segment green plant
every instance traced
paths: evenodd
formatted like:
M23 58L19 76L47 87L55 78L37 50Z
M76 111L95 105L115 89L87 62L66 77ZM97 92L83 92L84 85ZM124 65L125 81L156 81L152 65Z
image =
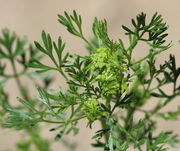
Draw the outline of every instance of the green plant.
M1 125L3 122L3 115L7 118L11 118L17 125L17 129L21 129L24 128L26 133L27 137L24 137L17 142L17 150L20 151L30 151L32 146L34 146L36 150L41 151L49 151L50 149L49 147L50 143L48 140L44 139L40 132L40 127L36 125L34 129L32 129L27 125L31 124L25 121L23 125L21 125L21 117L18 117L22 110L29 112L30 112L30 109L26 108L25 106L19 105L15 107L11 105L12 103L9 98L9 94L8 90L6 90L4 86L11 80L15 80L17 84L18 89L24 99L29 100L28 101L27 104L31 104L32 108L39 106L41 106L37 101L36 99L30 97L30 94L28 88L23 83L22 85L21 77L26 77L30 79L31 79L31 83L38 85L38 84L33 77L34 73L29 71L29 69L27 65L30 61L32 57L38 59L42 58L37 56L38 51L31 45L28 46L27 41L25 38L21 38L16 35L15 33L11 33L8 29L4 29L2 30L2 34L0 37L0 79L1 77L0 86L0 117ZM46 89L51 82L52 78L45 76L47 75L42 75L41 78L43 82L43 87ZM10 64L12 70L12 72L9 73L7 68ZM10 112L14 112L14 115L10 115L6 116ZM20 98L18 98L21 103L24 100ZM22 70L17 70L20 68Z
M56 42L51 39L51 36L44 31L42 33L42 44L35 42L36 49L31 49L34 55L31 55L29 61L25 61L25 51L21 52L16 50L15 53L11 53L11 39L4 31L5 42L1 39L0 43L6 47L10 55L9 58L4 51L0 49L1 58L8 58L11 62L12 66L14 66L13 56L17 54L23 58L19 62L24 65L24 69L35 68L37 73L40 74L53 70L58 72L63 77L67 84L67 89L54 90L54 89L49 90L38 85L37 88L40 96L36 99L30 99L26 92L19 81L19 75L15 69L14 74L23 98L17 98L23 107L19 108L15 108L9 105L2 105L5 112L4 120L2 126L9 128L23 129L27 129L33 132L35 126L42 122L56 124L58 125L49 131L56 131L55 141L59 141L65 135L71 133L78 134L77 122L82 119L87 119L87 126L93 129L93 123L98 120L103 127L91 138L95 140L93 146L101 148L106 151L126 151L131 146L140 151L144 150L149 151L163 151L168 150L168 146L174 147L180 141L171 131L154 133L157 128L157 120L153 117L158 117L167 120L172 120L177 119L180 113L180 108L178 107L177 111L169 112L160 111L180 95L180 87L178 84L178 80L180 72L180 68L176 66L175 56L170 55L169 60L158 66L156 64L156 59L159 54L167 50L171 47L171 43L167 44L165 40L168 34L166 33L168 26L163 21L162 16L155 13L150 21L146 21L146 15L143 13L137 15L136 20L132 19L133 28L131 29L125 26L122 26L129 38L129 43L127 47L121 39L116 41L109 39L106 20L99 20L95 18L92 29L93 29L94 39L89 42L83 33L81 16L74 11L71 16L66 12L62 15L58 15L58 21L67 28L70 33L82 39L87 46L90 55L84 56L76 54L63 53L65 45L60 36ZM149 48L147 55L137 60L132 57L135 52L135 48L139 42L144 42ZM42 55L49 57L55 66L50 66L43 63L41 60ZM158 100L155 106L148 110L143 107L145 104L150 103L153 99ZM173 85L172 92L167 92L162 88L166 85ZM1 65L1 75L7 80L7 76L4 73L5 66ZM136 112L142 112L141 118L135 116ZM5 93L1 92L6 101Z

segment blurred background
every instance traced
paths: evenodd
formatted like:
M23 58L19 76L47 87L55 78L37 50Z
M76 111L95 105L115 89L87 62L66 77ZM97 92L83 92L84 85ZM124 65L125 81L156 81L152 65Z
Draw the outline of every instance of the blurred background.
M27 36L29 42L33 42L35 40L40 41L41 35L41 31L44 30L49 33L50 33L54 40L60 35L66 43L66 51L76 53L83 55L87 54L84 44L81 40L69 34L63 26L58 23L57 18L57 14L61 14L65 11L70 13L75 9L82 17L85 36L90 38L92 34L91 26L94 18L96 16L101 19L106 18L108 23L110 37L116 39L120 38L126 41L121 25L125 25L127 26L131 24L131 18L135 17L139 13L143 11L150 17L156 12L162 14L164 19L170 27L168 31L169 35L168 40L173 42L173 46L169 52L164 53L159 57L158 62L161 63L168 58L168 54L171 53L177 57L177 65L180 65L180 45L178 41L180 40L180 0L132 0L58 0L0 0L0 30L6 27L15 32L20 36ZM68 136L68 140L79 142L76 151L93 151L90 145L93 134L98 128L98 123L95 123L95 129L91 130L86 128L86 121L82 121L80 134L74 138ZM0 129L0 151L3 151L14 148L15 143L22 134L21 132L16 132L9 130L4 130ZM173 130L180 135L180 122L166 122L162 120L159 125L159 130ZM6 87L12 93L11 100L15 101L15 99L18 94L16 88L16 84L12 82ZM53 144L53 151L67 151L59 142ZM144 46L139 46L135 57L141 57L146 51ZM54 134L49 133L49 128L44 127L44 135L53 140ZM169 109L172 109L177 106L179 100L177 98L172 104L171 102ZM62 83L60 81L56 82L56 88ZM179 149L175 149L171 151L179 151Z

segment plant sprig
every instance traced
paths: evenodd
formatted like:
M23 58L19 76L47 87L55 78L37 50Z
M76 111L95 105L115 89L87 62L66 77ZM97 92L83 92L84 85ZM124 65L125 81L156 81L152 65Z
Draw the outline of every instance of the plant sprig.
M88 41L83 34L82 25L82 19L74 10L72 16L65 12L64 15L58 15L58 21L72 34L82 39L90 50L90 54L86 56L82 56L77 54L71 55L68 53L63 57L62 53L66 45L62 41L60 36L57 43L51 40L51 36L44 31L42 33L43 46L37 42L34 43L39 52L49 57L56 67L46 65L36 58L30 60L29 67L40 69L37 72L46 72L52 70L58 71L65 78L67 85L67 89L53 90L49 91L37 86L39 94L38 99L43 105L39 108L33 106L25 99L18 99L25 107L31 111L25 112L21 110L11 108L7 108L9 113L6 117L4 127L13 127L21 129L28 127L32 127L42 122L56 124L58 125L49 131L58 131L55 140L60 140L66 134L73 132L77 135L77 123L82 119L87 119L87 126L93 129L93 123L97 121L101 123L102 127L92 138L97 142L92 145L101 148L107 151L126 151L131 146L140 151L145 146L147 151L153 151L157 150L162 151L167 150L167 145L173 146L180 141L172 132L161 132L157 134L154 133L157 128L157 122L152 118L155 116L160 117L166 120L177 119L179 115L179 107L177 111L162 113L161 110L180 95L180 87L178 81L180 73L180 69L176 64L175 56L170 55L169 60L157 67L156 62L157 56L171 47L171 43L166 44L167 31L168 27L164 22L161 15L155 13L148 23L146 19L146 14L140 13L135 19L132 19L133 30L125 26L122 26L129 38L129 45L126 47L122 39L115 41L109 38L108 34L107 21L95 19L92 27L94 36L94 41ZM137 60L133 59L133 52L139 41L144 42L149 48L149 53L145 56ZM142 107L152 99L159 99L156 105L149 110L146 110ZM173 85L172 92L167 94L163 87L169 84ZM142 112L143 116L139 121L135 115L138 112ZM153 81L158 84L153 85Z

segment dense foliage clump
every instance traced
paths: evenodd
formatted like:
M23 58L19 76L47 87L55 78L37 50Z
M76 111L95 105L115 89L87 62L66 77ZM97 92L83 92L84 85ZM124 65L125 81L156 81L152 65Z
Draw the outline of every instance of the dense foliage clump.
M93 29L94 39L89 42L84 35L82 27L82 19L74 10L72 16L66 12L62 15L58 15L58 21L67 28L70 33L82 39L87 46L89 55L83 56L76 54L63 53L65 46L60 36L56 42L52 40L51 36L44 31L42 33L42 44L35 41L35 49L33 46L27 47L25 41L10 33L7 29L3 30L0 39L0 75L2 79L0 90L2 126L7 128L24 129L30 138L25 141L20 141L17 148L26 151L30 151L33 144L38 151L50 151L49 143L38 131L41 127L41 122L57 124L57 126L49 130L58 132L54 139L57 141L64 138L63 136L72 132L78 134L77 122L82 119L87 119L87 126L93 129L93 123L98 120L103 127L92 137L95 142L92 146L101 148L106 151L125 151L133 146L135 150L158 151L163 151L168 150L168 146L173 147L180 141L172 132L166 132L154 133L157 128L157 121L153 117L158 117L167 120L172 120L177 119L180 114L180 108L174 111L162 112L161 109L165 107L177 97L180 95L180 87L178 81L180 73L180 68L176 66L175 56L170 55L169 60L158 66L156 64L156 59L159 54L167 50L171 47L171 43L167 43L165 39L168 35L166 32L168 27L163 21L162 17L155 12L150 21L146 21L146 14L142 13L137 15L136 19L132 19L133 28L131 29L125 26L122 27L129 38L129 43L127 47L121 39L115 41L110 39L108 35L107 24L106 20L99 20L95 17L92 29ZM23 98L16 98L22 105L15 107L11 106L8 100L8 95L2 85L13 77L16 81ZM52 70L57 71L65 80L67 85L67 89L61 89L57 90L53 89L49 90L49 86L53 80L47 73ZM28 90L21 82L21 76L28 76L37 87L39 95L36 99L31 97ZM140 41L145 43L149 48L148 54L142 58L136 60L133 56L136 47ZM13 71L12 75L7 75L6 68L5 59L10 61ZM156 105L147 110L142 107L146 104L149 103L154 99L158 100ZM45 64L42 60L44 56L49 57L54 65L51 66ZM33 79L34 75L39 75L43 81L43 86L39 84ZM162 88L169 84L173 85L172 93L168 93ZM140 111L143 116L139 120L134 114ZM22 71L17 71L16 62L22 65ZM30 67L36 69L36 73L29 71Z

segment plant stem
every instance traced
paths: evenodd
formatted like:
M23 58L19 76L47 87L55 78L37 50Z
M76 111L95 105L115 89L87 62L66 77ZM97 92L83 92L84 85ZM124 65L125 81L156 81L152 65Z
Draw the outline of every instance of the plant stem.
M19 76L16 68L15 63L13 59L10 60L14 74L14 77L16 81L18 88L22 96L26 101L27 99L28 101L29 97L26 91L19 78Z
M56 121L52 121L43 119L42 122L50 123L59 124L63 124L65 122Z
M103 130L104 129L108 129L109 128L107 124L106 125L106 120L105 119L101 119L100 122ZM105 142L107 145L109 138L109 133L105 133L104 138L105 136Z
M84 36L80 37L83 39L92 50L96 50L95 49L90 43Z

